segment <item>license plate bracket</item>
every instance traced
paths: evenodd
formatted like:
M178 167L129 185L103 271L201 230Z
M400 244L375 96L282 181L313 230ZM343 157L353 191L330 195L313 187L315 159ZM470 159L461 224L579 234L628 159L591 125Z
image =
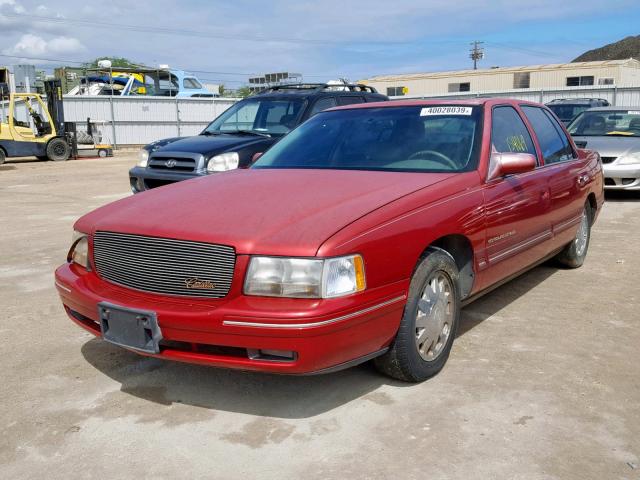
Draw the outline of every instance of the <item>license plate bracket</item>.
M159 342L163 339L157 320L157 314L152 311L132 309L100 301L98 308L102 338L110 343L148 353L159 353Z

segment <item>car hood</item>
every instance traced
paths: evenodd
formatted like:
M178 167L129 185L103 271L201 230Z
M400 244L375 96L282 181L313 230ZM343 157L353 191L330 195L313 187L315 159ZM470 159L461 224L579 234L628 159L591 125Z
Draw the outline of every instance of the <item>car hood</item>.
M159 152L181 152L198 153L204 155L215 154L250 145L263 143L270 144L274 139L260 136L246 135L220 134L222 135L197 135L197 136L172 139L168 142L157 142L151 149L152 153Z
M325 240L349 224L378 208L411 193L442 181L455 174L440 174L335 170L252 169L238 170L182 182L148 191L111 203L84 216L76 224L76 229L91 234L99 230L208 242L235 246L237 253L300 256L313 256Z
M573 136L574 142L587 143L583 148L596 151L603 157L618 157L629 153L640 152L640 137L610 136Z

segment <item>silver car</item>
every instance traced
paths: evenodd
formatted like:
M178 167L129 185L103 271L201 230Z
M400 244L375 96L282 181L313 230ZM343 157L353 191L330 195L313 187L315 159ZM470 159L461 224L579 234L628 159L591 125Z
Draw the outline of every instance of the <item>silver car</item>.
M640 107L610 107L592 108L582 113L573 120L567 128L579 147L597 151L602 158L606 189L640 190Z

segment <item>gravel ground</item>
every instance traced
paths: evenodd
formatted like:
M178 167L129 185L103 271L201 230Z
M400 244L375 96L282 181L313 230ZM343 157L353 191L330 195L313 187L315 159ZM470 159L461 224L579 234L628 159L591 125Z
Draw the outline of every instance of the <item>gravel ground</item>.
M562 271L551 265L541 265L464 309L461 328L448 364L438 376L417 386L396 382L377 374L369 365L318 377L285 377L229 371L144 358L95 339L67 320L53 286L53 269L65 260L74 220L91 209L130 194L126 169L135 163L134 153L115 158L58 163L15 161L0 166L0 221L2 226L0 276L1 342L0 479L124 478L304 478L308 480L332 478L543 479L640 479L640 254L640 194L610 196L594 229L589 255L583 269Z

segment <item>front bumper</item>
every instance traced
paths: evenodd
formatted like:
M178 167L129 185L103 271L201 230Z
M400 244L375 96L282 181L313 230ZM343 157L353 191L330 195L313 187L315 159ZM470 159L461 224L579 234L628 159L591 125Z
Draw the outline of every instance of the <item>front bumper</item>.
M129 171L130 183L133 193L138 193L150 189L189 179L202 177L208 175L203 171L197 170L193 172L174 172L136 166Z
M234 283L226 299L208 300L164 296L135 291L109 283L75 265L65 264L56 270L55 283L65 309L71 320L94 335L101 337L98 315L98 303L103 301L133 309L150 310L156 312L163 339L159 354L143 354L161 358L220 367L288 374L308 374L334 370L364 361L385 351L396 334L406 301L408 281L366 291L355 296L323 300L252 297L241 295L241 282ZM281 359L255 353L264 351L295 352L293 359Z
M603 169L605 180L605 189L616 190L640 190L640 165L636 164L619 166L614 164L603 164Z

